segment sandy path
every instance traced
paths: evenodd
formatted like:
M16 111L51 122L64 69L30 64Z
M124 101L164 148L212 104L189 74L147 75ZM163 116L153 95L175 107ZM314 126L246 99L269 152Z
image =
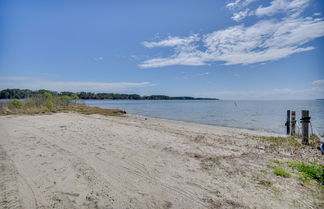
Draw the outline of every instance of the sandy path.
M249 131L188 123L131 116L126 118L108 117L94 115L90 116L68 113L62 113L51 115L25 116L0 116L0 208L299 208L305 208L316 205L313 198L293 179L276 179L276 183L269 189L259 184L259 176L273 180L267 164L274 154L265 152L264 146L250 136L260 133Z

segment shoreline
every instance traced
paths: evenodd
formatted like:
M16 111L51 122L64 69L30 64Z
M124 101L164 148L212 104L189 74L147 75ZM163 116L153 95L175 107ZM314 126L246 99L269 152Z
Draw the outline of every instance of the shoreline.
M144 119L146 118L150 119L161 120L169 122L183 123L187 124L198 125L214 127L228 129L228 131L233 130L235 130L239 132L245 132L252 135L254 134L260 136L271 136L284 137L288 137L287 135L274 132L270 132L254 129L243 128L237 127L225 126L213 124L202 123L191 121L180 120L163 118L157 117L148 116L137 114L132 114L126 113L126 117L128 116L136 118L136 117ZM124 110L124 111L128 112L125 110Z
M136 115L130 115L126 117L117 117L97 115L88 115L68 112L63 113L28 115L14 115L0 116L0 188L1 192L0 209L12 206L19 208L159 208L196 208L200 209L229 208L320 208L323 204L321 189L315 185L302 185L297 172L287 165L288 160L319 160L323 158L318 151L310 147L291 147L281 146L266 140L266 136L273 136L273 134L241 129L154 118ZM274 167L279 167L291 173L291 177L285 178L274 174Z

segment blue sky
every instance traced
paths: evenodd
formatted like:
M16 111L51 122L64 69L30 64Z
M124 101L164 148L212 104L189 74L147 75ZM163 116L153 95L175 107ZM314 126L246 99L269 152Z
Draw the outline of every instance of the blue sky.
M143 95L160 94L175 96L215 97L223 99L307 99L324 98L324 2L319 0L230 0L226 1L208 0L169 0L159 1L145 0L133 1L119 0L35 1L1 0L0 7L0 89L9 88L49 89L60 91L78 91L136 93Z

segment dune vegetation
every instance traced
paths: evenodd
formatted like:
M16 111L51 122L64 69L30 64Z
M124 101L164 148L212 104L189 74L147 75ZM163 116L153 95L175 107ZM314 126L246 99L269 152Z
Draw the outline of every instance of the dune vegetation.
M122 110L116 109L105 109L97 107L93 107L84 105L77 102L78 98L77 94L73 94L69 96L64 96L54 95L49 92L45 92L42 94L38 94L27 98L23 100L16 100L6 101L0 102L0 115L17 114L38 114L45 113L68 112L77 112L85 114L99 114L109 116L123 116L126 112Z

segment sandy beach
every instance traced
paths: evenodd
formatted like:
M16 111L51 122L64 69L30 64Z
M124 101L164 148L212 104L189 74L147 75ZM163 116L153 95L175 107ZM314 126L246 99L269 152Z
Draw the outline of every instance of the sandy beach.
M0 208L78 208L177 208L198 208L319 208L324 194L311 187L304 187L296 177L286 178L274 175L271 166L273 159L286 160L312 157L316 151L310 149L295 155L285 150L275 152L270 149L268 143L257 140L257 136L270 134L238 129L142 117L131 115L124 117L109 117L97 115L85 115L74 113L58 113L31 116L23 115L0 116Z

